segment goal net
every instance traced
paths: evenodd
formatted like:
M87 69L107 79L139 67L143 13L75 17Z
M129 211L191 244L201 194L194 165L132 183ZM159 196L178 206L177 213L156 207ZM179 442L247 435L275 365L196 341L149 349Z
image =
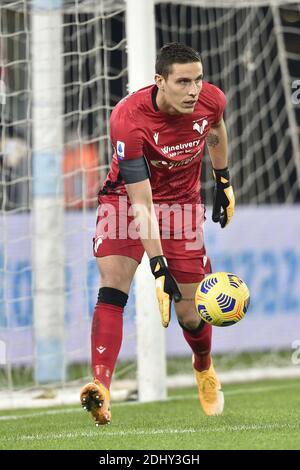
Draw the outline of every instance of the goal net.
M48 384L80 384L90 377L90 323L99 285L98 273L92 256L91 241L94 231L98 189L108 170L112 153L109 138L109 118L112 108L128 91L128 63L125 2L108 0L49 0L45 1L3 0L0 5L0 346L0 388L5 391ZM231 170L237 203L242 206L300 203L299 129L300 125L299 60L300 7L297 2L279 1L182 0L155 3L156 48L172 41L182 42L200 51L204 66L205 79L219 86L226 94L228 102L225 118L229 137ZM136 295L133 287L125 314L124 339L116 378L135 378L136 348ZM174 339L182 334L174 324L167 333L167 357L189 355L184 342ZM202 178L202 189L206 203L210 205L213 185L210 165L205 163ZM285 344L268 344L262 340L261 349ZM215 268L225 267L217 258ZM227 344L219 352L231 350Z
M299 188L300 168L296 157L299 151L299 107L293 106L291 97L293 92L292 83L297 80L299 53L296 44L299 39L299 4L290 2L244 1L240 2L195 0L179 2L165 2L157 5L156 10L158 44L174 41L183 42L199 50L204 64L205 79L217 85L226 92L228 104L226 110L226 121L229 135L231 164L238 202L248 204L292 202L299 201ZM211 186L211 173L205 173L205 190Z

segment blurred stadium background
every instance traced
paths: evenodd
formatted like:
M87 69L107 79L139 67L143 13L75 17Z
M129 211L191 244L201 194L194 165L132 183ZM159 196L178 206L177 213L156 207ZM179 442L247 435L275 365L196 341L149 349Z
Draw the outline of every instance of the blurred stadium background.
M77 389L90 377L90 322L98 289L98 275L92 255L91 240L94 228L98 189L108 170L112 153L109 138L109 116L113 107L128 91L128 74L135 75L133 49L128 43L128 28L136 36L135 41L148 42L141 66L151 67L151 37L139 37L136 29L139 17L126 19L127 2L104 0L0 0L0 370L1 406L18 406L18 391L22 392L20 403L24 407L24 389L32 396L38 390L51 390L72 385ZM215 329L214 350L225 381L295 375L300 373L300 162L300 2L265 0L182 0L178 1L155 1L153 7L153 33L157 49L167 42L180 41L201 51L206 79L219 86L226 94L228 101L225 117L229 135L231 171L237 202L236 214L230 226L223 232L207 218L206 243L215 270L226 270L240 275L249 285L252 295L248 317L240 324L228 329ZM114 384L116 390L120 379L131 379L125 389L135 393L138 357L142 355L139 373L143 374L145 354L151 363L151 352L137 352L136 317L140 291L133 286L125 316L124 340ZM165 338L168 376L168 383L191 383L190 355L174 318ZM202 179L203 196L209 211L213 185L211 167L206 156ZM135 1L145 5L144 21L150 26L152 1Z

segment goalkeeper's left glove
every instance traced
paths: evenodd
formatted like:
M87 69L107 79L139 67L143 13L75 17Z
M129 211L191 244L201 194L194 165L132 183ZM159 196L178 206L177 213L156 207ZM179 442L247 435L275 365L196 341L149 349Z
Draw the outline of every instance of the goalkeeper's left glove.
M214 189L213 204L212 220L215 222L220 222L221 227L224 228L230 221L233 215L234 211L235 203L235 199L232 187L230 183L230 178L228 168L222 169L214 169L215 185Z
M182 296L176 281L171 274L168 269L166 258L163 256L157 256L150 259L150 265L152 273L155 277L156 291L161 317L162 325L166 328L169 323L171 315L171 301L173 297L175 302L179 302L181 300Z

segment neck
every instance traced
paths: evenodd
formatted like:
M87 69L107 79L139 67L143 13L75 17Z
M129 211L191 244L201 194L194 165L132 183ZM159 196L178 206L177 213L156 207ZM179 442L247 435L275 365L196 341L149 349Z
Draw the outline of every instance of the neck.
M168 114L172 115L176 115L180 114L175 108L166 101L165 97L163 92L158 88L158 91L156 95L156 103L159 110Z

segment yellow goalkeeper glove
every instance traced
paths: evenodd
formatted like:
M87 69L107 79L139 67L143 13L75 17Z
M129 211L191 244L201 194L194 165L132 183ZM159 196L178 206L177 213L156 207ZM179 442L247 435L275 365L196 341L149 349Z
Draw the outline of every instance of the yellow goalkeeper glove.
M150 265L152 273L155 277L156 289L156 293L159 305L161 317L162 324L165 328L168 327L171 315L171 301L173 297L175 302L179 302L181 300L182 296L176 281L170 273L168 269L167 261L164 256L157 256L150 259Z
M212 220L215 222L219 222L222 228L229 224L234 212L235 203L235 199L232 187L230 183L230 178L228 168L213 170L215 179L215 183L213 201L213 205Z

